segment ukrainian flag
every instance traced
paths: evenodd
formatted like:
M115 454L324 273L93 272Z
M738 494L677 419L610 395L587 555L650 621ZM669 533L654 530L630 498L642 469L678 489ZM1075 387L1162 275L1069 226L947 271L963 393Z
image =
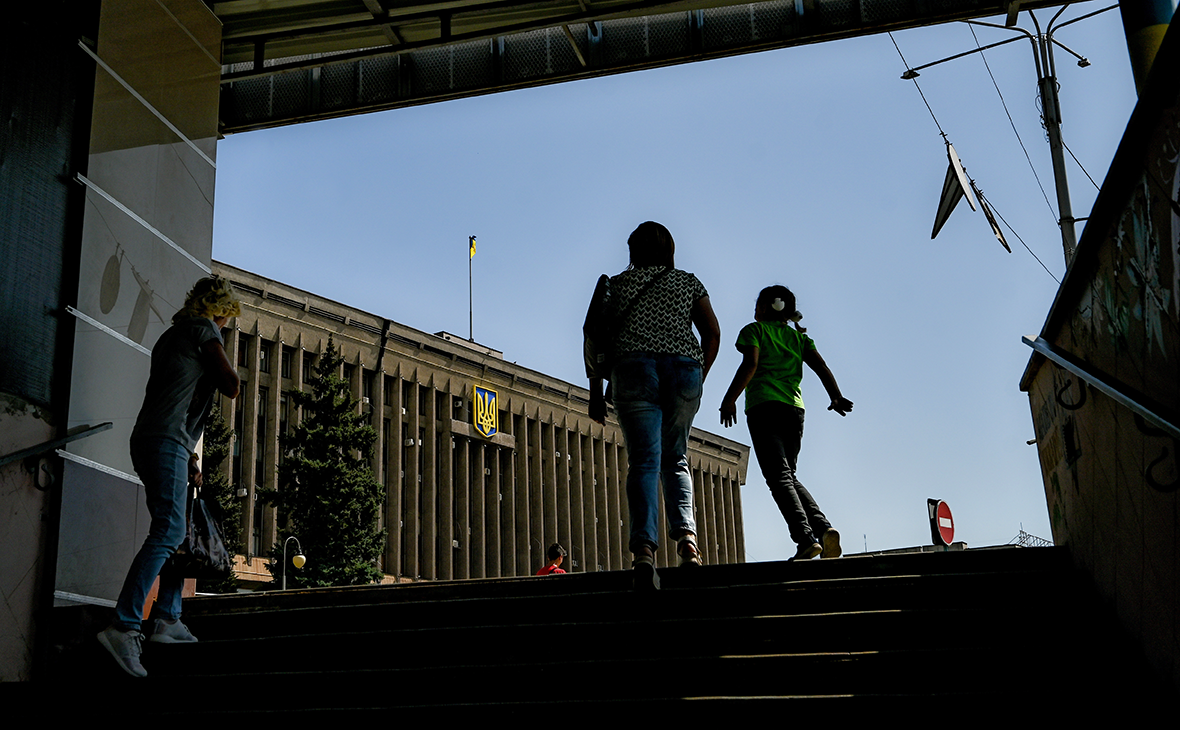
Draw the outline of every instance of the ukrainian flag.
M473 258L476 252L476 236L469 236L469 258Z

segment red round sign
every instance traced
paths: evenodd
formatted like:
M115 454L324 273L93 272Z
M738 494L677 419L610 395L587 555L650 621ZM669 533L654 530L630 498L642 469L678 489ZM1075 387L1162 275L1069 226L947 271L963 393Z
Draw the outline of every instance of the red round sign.
M939 501L937 505L935 518L937 522L938 533L944 544L949 545L953 543L954 533L954 523L950 508L945 502Z

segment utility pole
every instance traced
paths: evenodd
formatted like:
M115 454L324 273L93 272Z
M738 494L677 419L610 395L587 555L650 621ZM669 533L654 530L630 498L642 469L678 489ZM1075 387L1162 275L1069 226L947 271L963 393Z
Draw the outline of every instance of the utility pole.
M1069 5L1067 4L1054 15L1043 33L1039 23L1031 11L1027 12L1036 29L1036 34L1015 26L1015 16L1010 17L1008 26L979 21L963 21L969 24L1001 29L1023 34L1031 43L1038 80L1038 89L1041 100L1043 118L1049 141L1058 208L1058 223L1061 233L1064 255L1067 266L1072 262L1077 247L1077 239L1070 197L1061 130L1061 114L1053 51L1054 44L1077 58L1078 67L1088 67L1090 62L1054 38L1054 33L1064 27L1118 7L1114 5L1078 17L1056 26L1053 25ZM919 75L918 70L1015 41L1021 38L1013 38L907 70L902 76L903 79L912 79Z

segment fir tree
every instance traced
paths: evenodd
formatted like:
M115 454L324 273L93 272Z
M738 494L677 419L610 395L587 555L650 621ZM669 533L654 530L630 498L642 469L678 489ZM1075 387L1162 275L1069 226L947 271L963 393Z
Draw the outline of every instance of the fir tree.
M219 512L217 516L225 545L231 556L242 553L240 541L242 504L236 497L234 487L222 471L221 466L229 454L232 431L227 425L219 407L215 405L206 422L202 453L202 496L217 505ZM238 584L236 575L232 570L227 577L216 580L198 580L197 591L209 593L237 593Z
M356 413L356 401L350 395L348 382L337 375L343 360L331 338L315 367L307 390L290 392L291 401L302 410L302 420L282 439L285 456L279 467L280 489L259 491L261 498L277 507L280 529L269 567L277 582L287 568L287 587L313 587L372 583L383 576L376 563L385 542L385 531L377 528L377 520L385 495L383 486L375 479L369 465L377 433L366 422L368 417ZM308 562L301 570L282 563L283 543L291 535L298 538ZM294 551L288 550L288 564Z

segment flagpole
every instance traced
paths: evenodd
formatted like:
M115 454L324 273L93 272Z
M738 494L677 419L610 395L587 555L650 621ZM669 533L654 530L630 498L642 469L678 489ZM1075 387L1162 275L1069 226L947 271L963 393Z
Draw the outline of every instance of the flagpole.
M469 341L474 343L473 334L473 298L472 275L472 262L475 251L475 236L470 236L469 239Z

